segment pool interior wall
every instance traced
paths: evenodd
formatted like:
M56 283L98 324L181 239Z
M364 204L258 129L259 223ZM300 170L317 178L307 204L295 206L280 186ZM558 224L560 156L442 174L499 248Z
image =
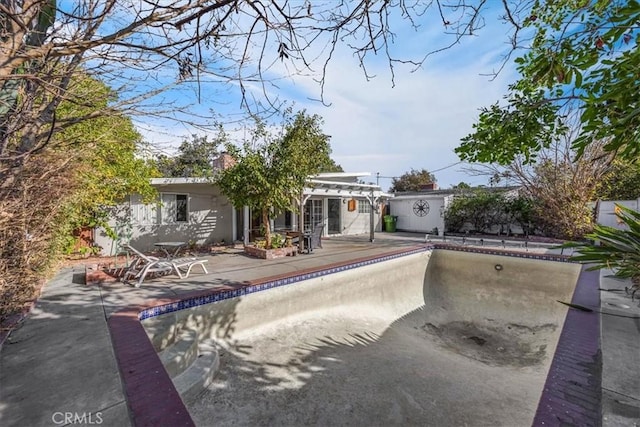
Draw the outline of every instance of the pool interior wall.
M556 301L570 301L581 266L575 264L442 250L414 254L392 260L151 318L144 323L157 351L173 345L180 331L194 331L200 341L214 339L218 346L220 370L216 379L203 394L187 402L191 415L198 425L225 424L353 424L386 425L392 424L453 425L531 425L541 391L568 307Z

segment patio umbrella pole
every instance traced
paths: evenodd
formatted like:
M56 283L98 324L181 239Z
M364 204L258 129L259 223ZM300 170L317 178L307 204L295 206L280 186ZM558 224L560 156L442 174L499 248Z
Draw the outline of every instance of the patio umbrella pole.
M370 206L370 242L374 242L375 238L374 233L374 220L375 216L374 207L374 192L372 188L370 191L370 196L369 200Z

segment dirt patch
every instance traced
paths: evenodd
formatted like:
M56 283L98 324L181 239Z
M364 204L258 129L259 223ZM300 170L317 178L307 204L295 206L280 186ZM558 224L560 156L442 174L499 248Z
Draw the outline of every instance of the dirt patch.
M538 365L543 363L547 355L548 335L556 330L557 326L552 324L546 324L535 326L529 326L514 324L508 324L503 327L497 328L482 326L473 323L460 321L448 323L443 325L425 324L421 329L434 338L436 342L457 353L492 366L503 366L522 367Z

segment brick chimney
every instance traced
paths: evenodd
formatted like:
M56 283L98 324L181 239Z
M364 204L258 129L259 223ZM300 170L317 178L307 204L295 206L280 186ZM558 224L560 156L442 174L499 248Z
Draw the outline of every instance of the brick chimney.
M214 170L223 170L234 166L236 162L231 155L226 152L222 152L217 158L213 160L213 165L212 165Z
M439 189L437 183L432 182L424 185L421 185L420 188L421 191L431 191Z

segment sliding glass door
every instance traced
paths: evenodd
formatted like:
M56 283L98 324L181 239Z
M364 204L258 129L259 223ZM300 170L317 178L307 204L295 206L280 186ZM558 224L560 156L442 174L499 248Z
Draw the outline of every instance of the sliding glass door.
M338 234L342 234L341 223L341 199L328 199L328 216L327 214L328 225L327 234L331 235Z

